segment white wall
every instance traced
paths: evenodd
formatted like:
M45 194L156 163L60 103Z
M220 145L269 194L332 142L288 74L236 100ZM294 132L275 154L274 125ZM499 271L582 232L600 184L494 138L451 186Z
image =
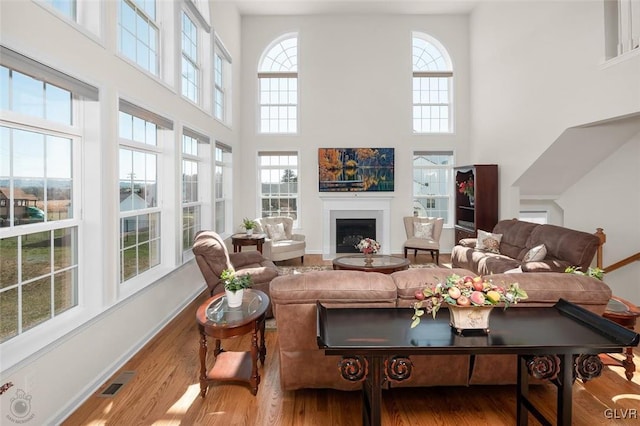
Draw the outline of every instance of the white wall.
M497 162L500 166L500 218L516 217L521 206L518 189L512 184L567 128L640 111L640 55L632 55L625 60L604 63L603 2L588 1L558 1L480 2L471 15L472 123L471 136L474 162ZM639 251L640 231L637 210L640 194L637 187L639 158L637 151L637 141L630 141L624 148L603 160L602 164L557 200L563 211L563 221L556 224L591 232L598 227L604 228L609 240L605 247L605 267ZM625 294L636 303L640 302L638 284L615 275L640 274L637 263L605 278L615 293ZM581 153L578 145L573 156L566 159L566 168L580 159ZM547 173L560 175L563 169L550 169ZM626 186L630 182L636 182L632 187Z
M0 384L12 382L14 386L0 400L3 418L10 413L9 405L17 390L21 389L31 397L29 424L57 424L104 383L106 379L135 353L205 288L203 277L193 261L178 268L177 253L171 249L172 241L163 246L163 253L168 252L176 256L147 288L126 299L118 301L117 259L118 223L112 219L117 211L117 190L111 182L117 182L117 131L118 95L175 121L175 146L179 146L182 124L236 147L239 132L220 124L208 113L183 100L175 80L160 82L150 78L116 55L117 1L100 3L106 38L91 37L33 1L2 2L1 25L2 44L45 64L96 86L100 88L99 123L93 123L83 149L93 152L94 161L83 165L85 175L100 176L86 185L83 199L86 218L85 233L94 232L96 237L81 246L81 279L80 306L72 311L87 312L73 325L75 329L41 350L24 356L22 362L0 372ZM239 61L240 33L240 18L235 8L225 4L217 8L214 23L219 24L216 29L233 57ZM179 217L175 209L168 209L168 216ZM233 105L240 105L237 89ZM177 187L179 176L169 186ZM164 48L172 45L165 40ZM93 299L84 299L90 293Z
M256 173L256 153L260 150L299 150L300 170L300 231L307 235L307 253L322 253L322 204L318 190L317 148L322 147L395 147L396 173L391 213L393 217L390 246L393 253L401 253L405 235L401 215L412 215L412 152L416 149L454 149L459 165L469 162L469 87L468 16L429 16L321 16L268 17L246 16L242 18L242 56L243 60L242 127L242 179L243 199L235 217L258 216ZM411 111L411 31L422 31L435 37L449 50L455 69L456 135L417 136L412 134ZM279 36L291 32L299 32L299 133L295 135L258 135L256 129L257 69L260 56L269 43ZM449 252L453 243L453 231L448 229L442 236L443 252Z

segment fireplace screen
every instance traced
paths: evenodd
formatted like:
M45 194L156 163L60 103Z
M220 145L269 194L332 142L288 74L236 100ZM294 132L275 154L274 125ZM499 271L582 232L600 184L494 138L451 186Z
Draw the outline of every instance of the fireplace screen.
M336 253L358 253L359 251L355 246L364 238L369 238L376 239L376 219L360 218L350 218L348 219L336 219Z

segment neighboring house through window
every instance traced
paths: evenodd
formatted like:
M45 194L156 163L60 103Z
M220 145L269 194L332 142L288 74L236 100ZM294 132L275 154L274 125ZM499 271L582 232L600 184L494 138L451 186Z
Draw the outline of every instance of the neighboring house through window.
M79 212L80 196L83 192L78 165L81 161L82 129L75 119L85 100L94 101L98 99L98 89L7 48L0 46L0 109L3 114L0 125L0 343L8 341L37 326L45 326L60 315L78 305L79 283L79 230L82 225Z
M454 160L452 151L415 151L413 155L413 211L414 215L425 217L443 217L446 225L453 224L452 211L452 193L454 189L453 176L453 168Z
M294 224L297 225L299 209L298 176L298 156L297 152L258 152L259 168L261 217L282 216L287 216L294 219Z
M413 133L453 133L452 101L453 71L451 60L445 48L436 39L423 33L414 32L412 40L413 74Z
M163 128L173 129L172 122L121 99L120 103L119 124L120 147L119 153L120 267L120 283L124 282L139 275L160 264L161 234L161 211L158 198L160 182L158 168L159 158L163 150L159 142L159 134Z
M298 124L297 118L298 94L298 57L297 34L288 34L271 43L261 57L258 73L259 85L259 133L296 133Z

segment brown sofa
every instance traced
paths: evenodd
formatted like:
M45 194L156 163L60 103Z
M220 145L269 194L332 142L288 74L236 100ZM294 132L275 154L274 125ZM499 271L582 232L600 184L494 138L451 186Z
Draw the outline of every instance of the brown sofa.
M347 381L342 378L337 367L340 356L327 356L318 347L316 337L317 333L316 300L329 307L356 307L366 309L398 306L407 308L407 328L410 328L415 291L428 285L443 281L449 274L475 275L470 271L464 269L431 268L427 269L412 269L388 274L338 270L279 276L272 281L270 287L271 300L277 324L279 343L280 384L283 390L292 390L304 388L329 388L341 390L358 390L362 384ZM435 356L412 356L413 370L410 379L390 386L428 386L486 384L516 384L516 357L511 355L463 355ZM490 278L496 282L517 283L529 293L529 298L509 309L516 309L522 306L551 306L561 297L599 314L603 313L612 291L604 282L586 276L562 273L531 273L527 274L494 275Z
M480 275L495 274L516 270L520 272L563 272L569 266L575 266L586 272L592 262L600 244L600 240L596 235L553 225L543 225L513 219L499 221L490 233L502 235L499 247L499 253L495 253L476 249L477 238L469 238L460 240L451 253L452 266L470 270ZM546 249L546 257L540 261L528 262L524 258L531 249L542 244Z

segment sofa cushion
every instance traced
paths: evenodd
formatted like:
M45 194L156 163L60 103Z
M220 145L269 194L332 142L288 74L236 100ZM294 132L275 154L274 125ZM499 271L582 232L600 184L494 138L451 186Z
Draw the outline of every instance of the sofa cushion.
M527 242L533 230L540 225L534 223L512 219L510 220L502 220L497 223L492 232L502 234L503 236L500 242L500 253L517 260L521 260L531 247L527 247Z
M487 251L493 253L500 253L500 242L502 238L502 234L498 234L480 230L477 231L478 234L476 246L476 249Z
M593 260L599 246L600 242L599 238L593 234L557 226L545 224L537 227L532 231L525 247L530 248L544 243L547 250L547 259L554 260L561 260L565 262L570 266L579 266L583 270L587 270Z
M428 223L414 222L414 237L428 239L432 239L433 235L433 223Z
M539 245L532 248L527 252L523 258L523 262L535 262L543 260L545 257L547 252L544 243Z

